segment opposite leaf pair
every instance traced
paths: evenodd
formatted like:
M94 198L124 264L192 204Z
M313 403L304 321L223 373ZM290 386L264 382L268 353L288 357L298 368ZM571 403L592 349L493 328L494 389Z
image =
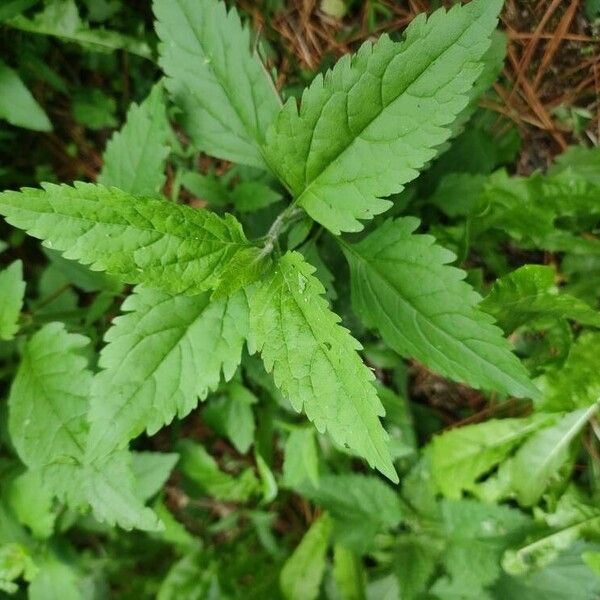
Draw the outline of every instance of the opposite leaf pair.
M244 340L261 353L266 367L296 410L304 410L317 427L397 481L380 418L384 411L372 384L373 376L356 352L361 348L322 298L323 288L300 253L289 252L279 258L276 226L263 247L249 242L236 218L148 197L162 186L165 157L166 121L155 89L145 105L131 109L126 127L109 145L101 181L125 190L83 183L0 194L0 212L13 224L91 268L114 273L127 283L145 284L123 306L128 313L110 330L92 391L88 460L104 459L144 430L153 433L176 416L185 416L218 382L222 369L229 378L239 362ZM452 123L463 116L475 81L481 72L501 3L480 0L414 20L400 44L383 37L376 45L364 44L355 56L342 59L324 78L318 77L303 96L299 110L291 99L282 110L276 93L234 11L227 13L223 3L156 0L157 30L162 40L161 63L168 77L166 85L183 112L182 122L197 147L213 155L272 170L295 198L278 222L301 207L333 233L362 229L358 219L370 218L391 205L382 197L399 192L438 151L454 131ZM407 218L388 222L358 244L339 241L351 267L354 309L366 324L379 330L387 344L403 356L417 358L441 374L481 387L521 396L537 394L525 371L490 318L475 307L479 297L463 280L464 273L446 264L455 258L427 236L413 234L418 220ZM138 144L142 138L155 150Z

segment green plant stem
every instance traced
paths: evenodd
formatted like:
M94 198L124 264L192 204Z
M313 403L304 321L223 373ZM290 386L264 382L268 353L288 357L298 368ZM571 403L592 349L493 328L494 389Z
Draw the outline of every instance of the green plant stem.
M292 204L279 214L262 240L264 241L263 251L261 253L262 256L272 253L278 243L279 237L288 230L290 226L298 220L304 212L302 209Z

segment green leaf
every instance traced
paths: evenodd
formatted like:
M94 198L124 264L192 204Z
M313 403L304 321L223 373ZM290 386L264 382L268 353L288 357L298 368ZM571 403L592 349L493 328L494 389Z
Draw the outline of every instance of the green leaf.
M50 272L52 267L56 267L55 273L63 276L66 282L88 293L105 291L112 295L119 293L122 289L122 284L116 276L107 275L106 273L91 271L89 268L74 261L66 259L60 252L54 251L47 248L43 248L44 253L51 263Z
M115 99L108 95L98 88L84 88L75 92L72 97L72 110L74 119L79 123L85 127L92 130L101 130L107 128L114 128L118 124L115 115L117 106Z
M248 327L248 305L243 291L229 298L211 302L207 294L195 296L175 296L162 292L139 287L124 302L122 308L126 314L116 319L106 335L107 346L102 350L99 365L103 370L94 378L89 419L91 426L87 458L93 459L110 453L113 449L122 447L145 430L151 435L178 416L182 418L195 408L199 399L203 399L218 386L223 371L226 380L232 377L241 359L241 354Z
M571 600L589 600L597 597L600 593L600 580L581 559L582 552L590 550L597 550L598 546L579 542L560 554L558 559L543 569L537 570L520 577L512 577L507 574L503 574L495 589L494 599L499 600L511 599L526 600L563 600L567 598Z
M402 510L398 496L393 489L377 477L357 474L346 474L342 475L322 475L317 488L307 485L299 488L303 496L327 510L335 520L335 536L337 541L358 552L364 552L371 544L376 534L398 526L402 518Z
M400 584L402 596L395 596L394 600L400 597L409 600L421 598L428 589L430 581L435 573L439 558L444 547L444 543L428 536L412 534L402 534L398 539L394 557L394 571Z
M501 465L497 478L502 482L507 482L508 491L512 492L522 506L532 506L536 504L547 488L558 475L562 467L568 463L571 456L571 445L592 416L598 411L599 405L596 403L590 407L567 413L556 424L538 431L523 444L512 458Z
M480 297L464 280L465 272L447 264L456 259L451 252L435 244L432 236L413 233L420 222L414 218L409 217L387 222L357 244L341 244L351 268L353 307L366 325L377 328L388 345L401 355L415 358L439 373L477 388L498 390L512 395L534 397L540 394L529 380L525 370L490 317L476 308Z
M502 566L506 572L515 575L521 575L528 572L545 567L553 562L562 550L569 548L573 543L589 534L597 534L600 530L600 512L596 509L592 515L561 529L552 531L525 544L506 551L502 559Z
M84 0L88 13L89 20L93 22L103 23L108 21L123 9L122 0Z
M260 490L260 484L250 469L245 470L237 478L219 469L218 465L203 447L188 440L183 440L177 445L181 455L180 469L184 474L197 488L216 499L237 502L245 502L251 497L258 494Z
M16 71L9 67L0 59L0 118L6 120L13 125L33 130L46 132L52 130L52 125L43 109L37 102L23 83Z
M564 152L556 157L556 161L549 171L550 175L569 172L576 177L582 178L595 185L600 187L600 176L599 172L600 166L600 149L597 147L571 146Z
M600 253L600 243L595 239L575 234L570 229L577 225L576 217L588 221L591 216L600 214L600 207L597 200L599 192L598 187L590 182L586 177L578 175L570 169L550 176L536 173L527 178L512 177L503 171L495 172L486 184L481 204L477 209L477 218L471 220L471 239L488 238L490 229L495 229L512 238L522 247L542 249L546 251L568 251L580 253L592 252L596 254ZM584 225L582 231L588 230Z
M179 459L179 455L175 453L149 452L134 452L131 454L132 464L132 469L136 483L136 491L138 496L141 500L145 501L153 497L161 490L168 479L175 465Z
M600 276L600 254L591 253L587 254L569 253L564 256L561 262L561 270L565 274L567 281L566 289L572 294L593 305L597 305L597 301L600 296L600 288L597 284L597 281Z
M459 499L463 491L472 490L480 476L486 474L495 466L500 463L526 438L552 420L551 416L543 414L521 419L514 418L498 420L494 419L478 424L457 428L434 437L429 450L429 455L431 462L431 473L440 492L451 499Z
M378 386L378 395L385 409L386 413L384 421L384 425L390 437L390 450L394 460L416 455L417 443L414 427L414 421L409 404L408 400L404 397L395 393L390 389L382 386ZM394 358L395 366L397 366L397 356L394 352Z
M15 543L22 544L26 546L31 543L31 538L28 533L18 520L12 509L8 505L5 498L0 497L0 549L3 545ZM5 477L10 477L10 473L2 472L2 475L5 483ZM0 580L3 578L0 573ZM0 555L3 553L0 550ZM3 464L3 471L5 466ZM0 557L0 564L2 559ZM1 566L0 571L1 574Z
M32 33L57 37L64 41L77 43L89 50L100 52L111 52L122 49L145 58L152 58L152 52L149 45L144 41L113 31L102 29L90 29L88 24L81 20L77 7L74 0L53 0L40 12L30 19L20 14L5 23L11 27Z
M273 263L270 253L265 250L259 250L257 247L248 245L247 247L239 251L235 255L223 268L219 274L219 280L215 288L211 298L215 300L229 296L241 289L264 277L271 268Z
M283 199L281 193L275 190L265 181L256 180L242 181L230 190L226 181L231 179L233 171L229 171L225 177L219 177L211 173L205 175L194 172L185 172L181 179L182 184L200 199L214 206L222 207L233 205L236 210L245 213L257 212Z
M87 361L81 354L81 349L89 344L89 340L84 336L67 333L62 324L51 323L36 333L25 346L19 370L13 382L9 398L9 413L8 426L12 441L22 461L31 469L40 469L51 463L71 458L77 459L81 457L84 448L87 429L86 418L88 397L92 376L87 367Z
M231 194L223 179L213 174L204 175L199 173L187 171L181 177L181 184L199 199L217 207L223 207L231 202Z
M39 539L49 538L53 534L56 515L53 511L53 495L51 491L44 487L40 473L35 471L25 471L9 483L7 491L7 499L10 506L21 523L29 528L33 536Z
M595 502L595 499L587 494L585 488L572 482L558 500L549 504L548 509L552 512L544 512L541 508L537 514L545 521L545 523L554 530L559 529L564 529L591 520L600 515L600 511ZM595 528L589 528L591 533Z
M239 453L246 454L254 440L254 435L256 426L252 406L259 401L252 392L239 383L234 382L227 386L224 395L211 401L202 413L203 421L218 433L228 438Z
M143 506L134 493L135 482L126 453L114 454L94 462L84 460L88 426L86 419L92 374L87 368L87 361L81 354L81 349L90 342L84 336L67 333L62 324L52 323L45 326L32 337L25 347L21 363L10 392L8 426L14 446L23 462L32 470L42 471L43 480L58 497L65 498L70 505L78 508L89 504L98 520L129 529L133 527L149 530L160 528L154 512Z
M79 586L82 575L73 565L63 561L53 554L47 553L42 560L36 563L39 568L39 572L30 584L28 591L28 596L29 600L82 600L83 596Z
M317 488L319 477L319 465L318 452L314 430L306 428L292 430L285 444L283 470L283 485L290 488L295 488L304 483L310 483Z
M280 585L283 596L287 600L316 600L319 594L319 590L326 566L326 554L332 527L331 520L326 512L316 521L312 524L300 543L285 563L280 575Z
M255 258L260 256L260 250L249 244L238 221L230 214L222 218L213 213L153 198L131 195L116 189L93 184L77 183L73 186L45 184L43 190L26 188L19 192L5 192L0 195L0 213L6 216L8 222L45 241L46 246L65 252L66 257L88 265L93 270L104 270L119 276L128 283L143 283L173 293L197 294L216 285L224 268L241 254L246 260L249 251ZM242 272L229 272L229 286L233 276L245 277Z
M366 575L360 557L340 544L336 544L334 548L334 560L333 575L341 596L345 600L365 600L365 591Z
M451 217L467 216L476 208L488 179L486 175L469 173L449 173L441 179L435 191L426 201L436 206L447 215Z
M164 171L166 159L169 153L169 148L166 142L170 133L163 96L163 88L161 84L157 84L143 103L139 105L133 103L128 111L126 123L120 131L114 134L107 146L103 156L104 164L97 182L107 186L114 186L128 193L151 196L157 194L163 188L166 178Z
M600 333L594 332L584 332L571 347L567 360L560 366L546 373L541 383L544 392L542 400L539 405L542 410L555 411L570 410L587 407L596 402L600 397L600 371L598 367L598 358L600 354Z
M254 456L256 461L257 471L260 478L263 498L263 502L266 504L270 503L278 496L278 485L272 470L258 450L255 450Z
M166 85L175 102L182 110L182 126L191 137L197 148L213 156L252 166L265 167L262 148L265 132L280 107L280 102L272 81L261 63L256 51L252 51L249 30L243 26L235 9L228 11L224 2L213 0L154 0L153 7L157 19L156 30L162 42L160 49L160 64L168 78Z
M23 545L18 543L9 543L0 545L0 591L9 594L15 594L18 590L18 584L14 583L21 578L30 581L35 578L39 571L32 558L29 549Z
M36 4L40 0L4 0L3 4L0 8L0 21L3 21L23 12Z
M226 597L221 592L217 574L217 564L213 561L207 562L207 557L203 555L201 551L196 551L182 557L171 567L161 585L157 595L157 600L219 600Z
M320 6L320 10L328 16L334 19L339 20L343 19L348 9L345 0L322 0Z
M502 4L499 0L476 0L465 6L457 5L448 12L440 10L430 16L420 15L406 29L404 42L395 43L383 35L376 44L365 43L355 55L342 58L325 76L317 76L311 86L304 92L299 111L294 99L289 100L268 133L267 154L269 162L297 198L297 202L317 221L334 233L362 230L360 219L368 219L390 208L391 202L382 198L401 191L406 183L417 177L418 171L437 154L437 149L452 133L452 123L468 103L468 95L482 70L482 58L490 46L490 37L496 26L498 13Z
M301 251L307 261L315 267L315 276L320 280L324 287L327 299L332 302L338 299L338 295L334 286L336 277L335 276L322 258L314 237L302 247Z
M369 582L367 588L367 596L368 600L398 600L402 592L397 578L392 574L379 579L375 579Z
M386 443L387 436L378 418L384 412L372 383L374 377L356 352L362 347L339 323L340 318L331 311L322 296L324 289L320 282L313 276L314 268L297 253L288 253L281 258L272 274L252 292L250 316L251 336L250 348L260 351L267 371L272 372L276 384L298 412L303 410L321 433L327 430L336 443L347 446L392 480L398 481Z
M521 539L531 529L531 521L526 515L515 509L505 506L489 505L472 500L452 501L444 500L442 504L442 515L441 532L446 542L446 546L441 557L447 576L437 580L431 590L435 596L446 598L470 598L477 599L486 597L484 589L496 581L502 572L500 561L504 550Z
M590 551L582 553L582 558L586 565L600 578L600 552L591 552Z
M282 195L264 183L259 181L246 181L238 184L231 192L231 199L236 209L241 212L255 212L265 208L281 200Z
M21 261L16 261L5 269L0 271L0 289L2 292L0 295L0 340L8 340L12 339L19 329L18 322L23 302L26 284L23 279L22 266Z
M156 513L165 527L163 531L157 534L152 534L157 538L175 547L179 550L188 550L196 548L202 545L199 539L187 531L183 524L179 522L165 504L163 499L159 496L153 504L153 508Z
M496 280L490 292L480 304L480 308L493 316L504 330L509 333L537 318L566 319L573 319L584 325L600 327L600 313L576 297L558 291L554 284L555 274L553 267L538 265L526 265Z
M600 0L585 0L585 13L587 18L591 20L598 18L600 15Z
M467 93L469 101L468 104L452 125L452 131L453 137L463 132L465 127L479 107L481 96L488 91L497 80L501 73L503 68L507 52L507 37L504 32L496 30L491 33L491 43L488 49L481 59L482 65L482 70L471 89Z
M82 482L86 499L89 503L96 519L112 526L118 525L127 530L134 528L149 531L161 531L163 527L154 512L148 508L144 507L140 499L140 490L131 465L131 455L126 452L120 452L86 465L83 472Z

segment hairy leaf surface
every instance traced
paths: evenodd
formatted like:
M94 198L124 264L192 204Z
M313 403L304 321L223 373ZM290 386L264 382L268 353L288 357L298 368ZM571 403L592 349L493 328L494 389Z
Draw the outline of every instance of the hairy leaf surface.
M372 382L374 376L364 364L357 352L362 346L339 324L340 318L330 310L322 295L324 291L322 284L313 276L314 268L297 253L289 253L283 256L272 273L254 292L251 299L251 334L254 348L260 351L267 371L272 372L276 384L288 398L296 411L304 411L320 432L327 430L336 442L349 447L392 480L397 481L386 444L387 436L378 418L384 412Z
M117 318L105 337L108 344L102 351L99 365L104 369L94 378L89 419L91 423L88 458L97 458L125 445L145 430L152 435L176 416L183 417L196 407L199 399L204 399L210 390L215 390L223 373L227 380L232 377L241 359L241 353L248 328L248 306L245 294L240 292L229 298L210 302L208 294L193 296L175 296L139 286L121 307L126 314Z
M413 234L419 223L417 219L409 217L387 222L359 243L342 245L351 269L353 306L360 317L368 326L377 328L388 345L401 355L415 358L441 374L479 388L494 389L518 396L536 396L538 392L528 378L525 370L490 317L475 306L481 298L464 280L465 272L447 264L456 258L451 252L435 244L433 236Z
M437 152L437 147L450 137L452 123L468 103L468 95L482 68L481 60L488 49L501 4L500 0L476 0L465 6L457 5L448 12L439 10L426 19L424 14L417 17L406 30L404 42L395 43L383 35L376 44L365 43L354 56L344 56L324 77L318 76L304 93L299 111L293 98L288 102L267 135L267 153L270 163L297 198L300 205L317 221L335 233L362 230L361 219L369 219L389 208L391 202L380 198L399 192Z
M104 270L119 276L128 283L142 283L173 293L197 294L218 284L220 272L241 255L245 260L244 265L249 264L248 253L259 256L260 250L251 246L247 240L238 221L229 214L223 218L205 210L192 208L158 199L131 195L116 189L93 184L77 183L73 186L45 184L43 189L24 188L21 192L5 192L0 195L0 211L11 224L27 231L30 235L44 240L46 246L65 252L65 257L78 260L96 270ZM232 287L231 279L244 274L230 269L228 286Z
M199 149L213 156L257 167L266 167L261 148L266 130L281 106L278 95L256 52L252 52L249 30L241 25L239 14L233 9L228 12L225 3L217 0L154 0L153 7L157 19L156 30L162 42L160 50L160 64L167 76L167 86L175 102L182 110L182 125Z

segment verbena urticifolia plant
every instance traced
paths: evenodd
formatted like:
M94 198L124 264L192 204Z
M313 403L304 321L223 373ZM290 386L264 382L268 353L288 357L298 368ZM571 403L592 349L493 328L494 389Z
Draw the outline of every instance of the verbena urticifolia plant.
M511 178L497 169L507 148L464 146L483 130L471 128L479 97L500 74L505 42L496 30L502 0L476 0L415 18L398 41L385 35L339 60L332 69L317 75L300 96L282 99L258 51L263 48L234 10L215 0L153 0L163 77L142 104L130 107L124 128L109 141L97 183L51 184L0 193L0 212L10 224L41 240L53 261L78 261L100 276L78 267L78 281L103 281L99 289L128 293L106 332L97 361L88 337L57 322L18 321L25 288L19 261L0 273L0 338L11 341L18 333L22 357L8 398L8 429L16 454L27 468L19 484L22 494L39 492L69 508L91 512L98 522L151 531L173 527L163 504L158 513L144 504L166 479L177 458L174 454L143 455L128 448L131 441L184 418L217 389L227 393L202 414L244 456L254 444L254 463L267 504L277 496L276 469L268 448L276 410L285 411L282 428L287 438L281 483L329 510L311 528L280 579L286 598L315 598L324 569L318 566L317 587L298 592L302 560L325 555L329 536L336 538L336 568L344 569L371 547L377 531L397 528L404 515L415 532L428 530L414 523L458 520L465 506L486 518L487 504L460 500L464 493L492 503L509 498L527 509L539 503L556 475L573 467L569 446L597 412L596 392L585 385L572 392L578 370L600 346L595 332L574 341L569 319L591 328L600 326L594 294L574 275L572 295L558 294L551 266L529 265L510 273L505 258L494 249L510 242L529 251L572 252L573 274L585 271L578 259L598 252L597 239L580 235L597 215L598 181L576 172L578 164L596 164L592 154L568 154L547 177ZM522 398L540 411L454 430L436 438L417 459L417 439L392 388L401 389L377 351L424 366L428 371L497 399ZM234 484L201 446L178 440L184 471L201 481L211 497L242 503L256 492L256 476L247 469ZM437 597L468 597L451 593L458 567L442 555L438 541L429 545L424 588L439 560L446 561ZM497 564L505 541L500 531L519 532L529 517L496 506L493 563ZM349 473L361 460L396 484L405 473L405 507L381 479ZM300 426L302 412L320 433L321 444L344 458L334 467L323 467L312 430ZM482 172L447 168L455 153L458 162L491 159ZM252 416L257 399L245 383L267 391L271 403ZM195 172L199 152L215 159L218 171ZM420 541L406 531L396 543L418 554ZM138 493L142 473L158 473L146 493ZM504 562L518 572L528 557L519 553ZM515 338L527 369L505 336L526 329ZM501 575L477 578L477 594ZM479 293L500 274L483 303ZM101 294L89 311L105 311ZM469 275L452 263L471 261ZM573 401L560 403L563 390ZM449 500L438 506L436 493Z
M130 441L144 431L153 434L176 417L185 417L217 384L235 374L245 343L250 354L258 353L284 398L334 441L397 482L380 417L384 414L372 373L359 354L361 347L324 298L325 289L306 251L320 235L334 239L348 261L354 314L400 356L417 359L439 374L471 386L521 397L534 397L537 392L498 326L477 306L479 296L453 265L454 255L418 230L419 220L409 215L375 218L394 208L393 198L429 164L461 129L482 90L477 83L498 67L492 39L502 1L478 0L414 19L399 43L385 35L340 60L330 71L315 78L299 100L292 98L283 103L236 12L217 2L155 0L154 6L165 85L179 112L179 123L196 148L211 156L261 170L278 180L288 203L264 234L250 240L244 231L244 201L251 210L265 201L263 188L249 191L235 214L191 207L162 197L165 123L154 130L155 139L129 140L122 134L112 139L98 184L50 185L0 195L0 211L8 221L71 259L138 285L123 306L124 313L108 331L95 376L76 353L86 340L52 324L33 335L11 394L9 425L18 454L30 469L43 470L54 491L75 504L89 502L99 515L130 526L152 527L152 515L125 504L110 516L98 482L127 470L121 456ZM144 115L134 108L129 119L162 119L160 86L153 91ZM61 364L60 372L43 384L34 376L45 360ZM364 231L360 238L343 234Z

